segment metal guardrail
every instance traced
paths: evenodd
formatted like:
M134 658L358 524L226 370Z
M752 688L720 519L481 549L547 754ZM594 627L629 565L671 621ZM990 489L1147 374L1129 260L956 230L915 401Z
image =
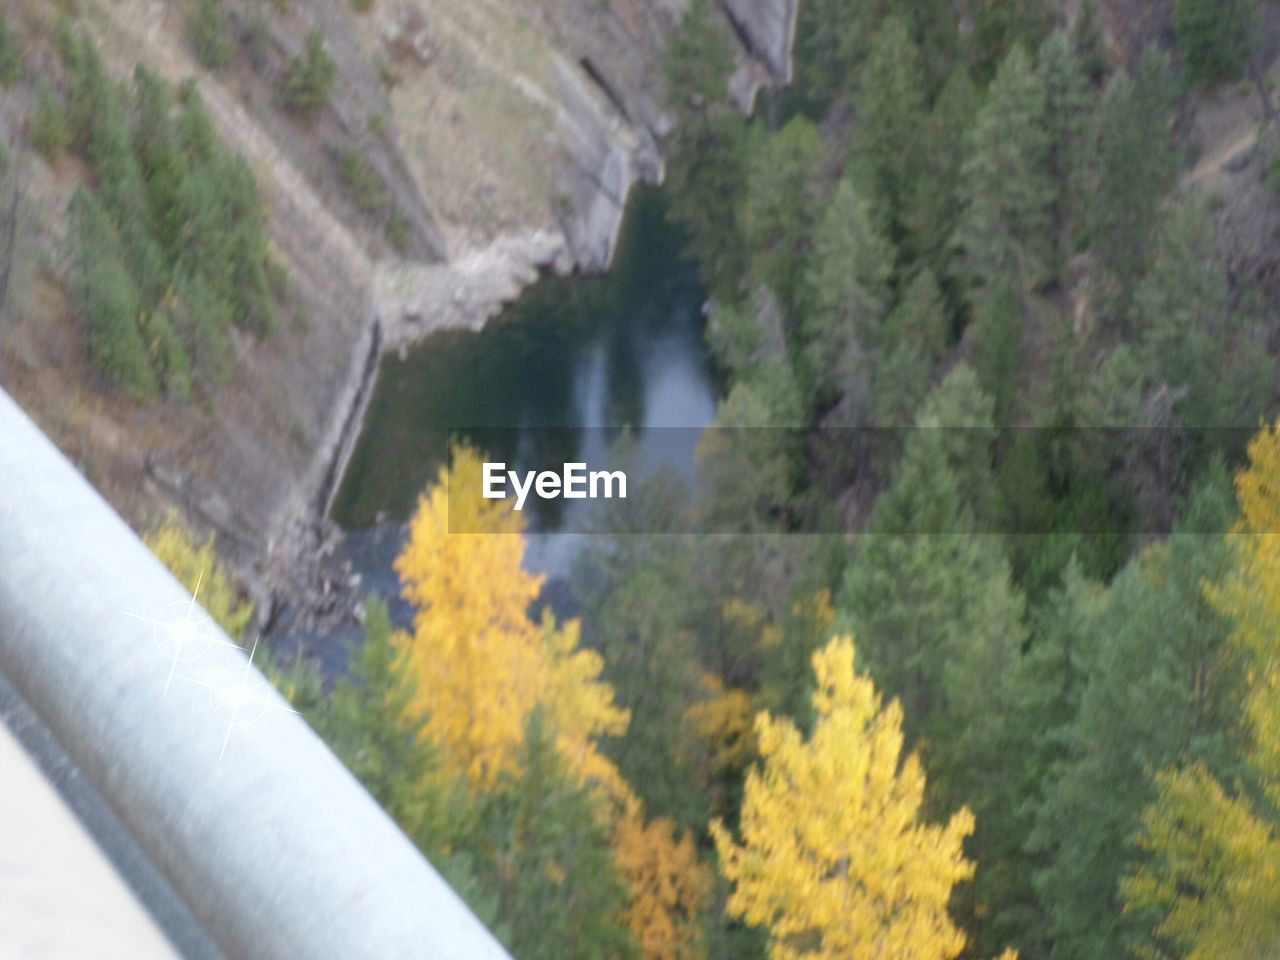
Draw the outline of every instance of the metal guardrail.
M197 611L186 592L21 410L0 389L0 670L37 713L228 957L270 960L430 958L434 960L507 960L506 952L304 722L249 664L243 652L206 623L175 638L167 624Z

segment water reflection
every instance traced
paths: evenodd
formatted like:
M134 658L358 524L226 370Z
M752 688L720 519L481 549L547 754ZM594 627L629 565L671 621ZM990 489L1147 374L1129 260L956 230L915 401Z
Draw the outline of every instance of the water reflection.
M703 338L702 295L693 265L679 259L680 239L665 221L657 192L641 190L632 199L613 268L605 277L544 278L483 332L449 331L426 339L403 358L385 359L362 433L334 506L333 517L348 530L368 528L382 521L404 522L446 458L449 437L458 433L482 440L487 457L519 470L578 460L603 462L605 450L585 448L614 440L623 427L632 427L644 461L645 429L666 426L701 427L714 413L717 387ZM535 532L571 530L574 524L562 501L538 501L531 521ZM483 428L509 428L488 434ZM581 430L605 426L605 432Z

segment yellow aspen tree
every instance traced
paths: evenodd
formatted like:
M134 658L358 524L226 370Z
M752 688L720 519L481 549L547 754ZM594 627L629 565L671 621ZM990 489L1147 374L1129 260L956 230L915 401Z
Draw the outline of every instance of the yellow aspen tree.
M639 810L633 809L623 814L616 823L613 834L614 859L629 890L629 903L623 918L646 960L696 960L706 956L700 916L710 892L710 880L701 864L691 835L687 833L677 840L674 821L662 817L646 824Z
M685 719L701 741L707 746L709 757L705 765L708 779L727 774L736 775L756 753L756 737L753 725L753 706L751 696L744 690L737 688L726 688L721 678L714 673L704 672L700 682L707 696L685 710Z
M1234 623L1232 645L1246 657L1248 693L1246 712L1255 736L1251 762L1269 784L1272 803L1280 803L1280 631L1276 630L1280 620L1280 424L1273 428L1264 429L1249 443L1249 467L1236 476L1236 488L1241 514L1231 537L1236 553L1234 576L1221 586L1208 586L1209 600Z
M189 532L175 512L169 512L154 530L144 536L144 543L186 589L195 593L199 603L233 640L242 641L244 632L252 616L252 605L241 597L218 560L213 535L200 542Z
M1146 811L1140 845L1152 855L1125 883L1126 910L1151 911L1160 918L1153 930L1162 950L1192 960L1241 960L1273 954L1280 939L1280 826L1273 811L1280 807L1280 613L1280 429L1263 429L1249 444L1249 467L1235 478L1241 516L1234 529L1235 565L1224 583L1206 587L1211 602L1233 622L1231 645L1244 658L1246 686L1245 715L1253 737L1247 760L1271 807L1265 810L1243 790L1232 796L1202 763L1166 771L1159 776L1160 798Z
M411 524L408 543L396 562L405 596L416 608L412 635L405 640L417 685L416 710L428 718L422 733L440 744L447 771L464 776L473 788L491 789L502 771L512 769L532 710L541 703L555 732L557 748L581 782L593 781L624 800L630 793L612 764L598 751L593 738L624 733L630 716L615 705L612 688L598 678L603 664L596 652L579 649L579 626L576 620L559 627L549 615L541 624L529 619L528 608L538 595L544 580L524 570L524 521L506 500L487 500L479 495L482 463L474 449L459 447L454 449L452 469L442 468L436 485L423 495Z
M572 619L559 628L548 611L543 618L543 675L540 696L555 734L557 748L580 783L596 785L608 799L625 809L638 803L633 792L613 763L596 747L599 736L623 736L629 726L629 712L615 705L613 687L599 679L604 665L603 658L596 651L580 648L580 622Z
M953 885L973 876L974 866L963 857L962 844L975 827L972 813L961 808L944 827L919 822L926 778L916 755L902 759L902 711L896 700L884 708L871 680L854 672L855 650L851 637L837 637L812 657L818 687L812 697L816 724L807 741L791 721L762 712L755 719L762 765L747 774L741 817L741 844L716 820L711 828L724 876L734 885L725 909L750 924L769 927L771 960L949 960L965 949L965 937L946 912Z

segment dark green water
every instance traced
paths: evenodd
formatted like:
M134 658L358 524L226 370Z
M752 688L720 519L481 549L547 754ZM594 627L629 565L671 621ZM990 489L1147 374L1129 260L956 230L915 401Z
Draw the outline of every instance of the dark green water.
M431 335L403 358L384 358L362 431L333 508L334 519L349 531L372 527L381 520L404 521L446 457L450 432L470 428L516 428L488 440L488 458L515 464L577 460L585 428L630 426L640 434L653 427L703 427L714 414L717 387L703 337L702 294L693 265L680 259L680 236L665 220L658 192L638 189L631 200L612 269L603 277L544 278L480 332L452 331ZM536 524L545 531L568 524L555 512L539 514ZM528 444L556 447L529 452Z

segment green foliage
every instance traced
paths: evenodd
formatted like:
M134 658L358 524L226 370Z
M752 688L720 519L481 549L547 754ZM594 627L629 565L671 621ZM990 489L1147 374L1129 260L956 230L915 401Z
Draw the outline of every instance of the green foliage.
M945 353L950 337L949 322L943 297L935 275L931 269L925 267L917 273L907 286L898 303L885 321L883 342L887 344L909 343L918 348L931 365L939 362Z
M924 79L919 52L903 19L890 15L876 33L867 59L860 66L859 122L855 129L852 158L860 193L872 203L878 229L895 245L907 244L909 208L928 159L921 149L930 145L920 136L926 120Z
M99 370L136 400L152 400L159 394L159 385L148 361L147 349L139 324L142 314L141 297L126 268L116 253L120 248L120 239L105 208L81 186L73 196L69 207L72 253L75 272L74 290L79 308L87 322L90 354Z
M868 207L847 179L839 184L818 224L811 267L807 278L809 307L803 319L807 367L815 387L824 392L841 392L840 376L842 361L851 345L879 345L882 322L890 304L890 281L893 269L893 250L874 228Z
M1120 881L1140 859L1134 840L1144 807L1155 797L1154 773L1177 758L1201 761L1220 774L1232 767L1240 710L1237 672L1225 656L1228 625L1203 597L1201 584L1222 578L1231 554L1221 537L1191 535L1225 530L1234 510L1229 483L1221 470L1199 490L1176 537L1146 551L1117 577L1079 652L1079 709L1073 721L1054 734L1067 748L1043 794L1030 847L1043 861L1034 882L1049 916L1055 956L1078 958L1123 955L1144 942L1149 932L1140 918L1122 911Z
M1048 0L975 0L976 22L972 44L976 71L980 77L989 77L996 73L1009 52L1017 46L1035 50L1053 27L1054 5Z
M388 217L385 232L388 243L399 253L403 254L408 251L411 240L411 229L408 219L400 209L396 208L392 210Z
M923 746L927 766L946 803L962 796L972 799L984 789L979 771L991 769L987 751L998 747L991 725L1000 711L991 709L991 687L1023 643L1022 606L996 538L975 535L973 508L966 502L957 468L967 473L975 452L982 454L981 434L948 426L956 421L927 418L909 436L889 490L877 500L869 526L849 564L838 605L842 625L860 636L859 657L886 695L901 698L910 740ZM966 476L962 486L972 489L973 479Z
M968 159L962 168L960 190L963 207L955 238L962 272L973 288L976 302L992 297L1006 283L1018 292L1045 280L1051 250L1049 229L1053 213L1054 187L1048 172L1049 143L1045 127L1045 89L1020 45L1004 59L972 127Z
M1048 172L1054 188L1053 219L1057 229L1056 260L1052 274L1059 279L1073 250L1075 237L1080 226L1078 214L1083 210L1089 156L1087 147L1089 122L1093 105L1093 96L1085 70L1068 36L1058 29L1044 42L1039 53L1038 74L1044 90L1044 123L1048 144Z
M888 0L811 0L800 5L797 27L795 57L797 68L797 80L802 101L818 116L834 98L854 93L858 69L873 49L871 38L891 4Z
M983 388L994 398L996 422L1006 427L1013 423L1022 370L1023 310L1019 297L1009 285L1001 283L991 297L980 305L971 331L975 350L974 364Z
M699 829L706 823L708 800L701 792L690 765L695 749L683 718L686 706L699 695L695 644L688 626L694 594L689 589L696 577L693 551L672 544L669 538L647 536L672 528L683 502L682 491L664 474L647 481L625 501L611 502L609 512L593 530L609 537L593 537L591 547L575 562L573 582L583 605L584 631L596 638L605 660L605 678L614 687L616 704L632 713L627 735L608 742L609 753L627 782L633 786L652 815L673 817L679 823ZM627 455L619 450L615 454L622 463Z
M4 12L0 10L0 87L11 87L20 79L23 67L23 58L20 44L9 26L7 18Z
M49 161L54 162L71 143L72 132L68 123L66 108L47 81L41 79L37 85L28 127L32 145Z
M743 225L752 259L752 274L770 286L786 310L794 307L801 297L804 268L812 248L823 196L822 171L827 158L827 148L815 126L803 116L796 116L775 134L760 134L752 139L747 164L747 188L743 209Z
M271 27L268 13L259 5L249 12L240 31L239 39L254 69L260 72L266 67L271 49Z
M284 107L308 122L313 121L318 113L328 104L337 78L337 65L326 51L323 35L316 29L309 33L303 50L290 62L281 95L281 102Z
M1180 421L1196 427L1248 425L1274 392L1275 373L1258 333L1247 314L1232 307L1227 273L1217 249L1212 217L1203 198L1192 195L1172 214L1160 232L1150 270L1136 291L1134 315L1142 334L1137 358L1147 371L1149 389L1163 389L1178 397L1172 408ZM1212 447L1191 452L1193 461L1203 462Z
M340 151L338 155L338 167L340 178L350 193L353 201L360 210L367 214L375 214L383 209L387 201L386 186L360 151L354 148Z
M276 326L275 296L268 275L269 252L256 187L246 162L221 147L195 87L187 84L176 99L169 86L139 66L131 91L113 84L107 77L96 49L83 34L68 34L64 51L72 76L72 89L64 110L48 87L37 92L38 145L52 153L68 138L92 166L98 183L95 204L108 219L113 237L111 266L102 267L83 257L74 284L81 290L93 285L84 270L109 270L114 312L100 302L86 318L91 328L103 329L106 315L130 307L149 371L143 376L131 350L91 351L101 363L110 363L109 375L139 396L156 396L158 384L176 399L186 398L195 381L218 382L230 373L232 356L228 330L233 324L262 335ZM118 345L126 341L123 324L114 321L110 341ZM128 285L115 275L122 269Z
M776 357L762 363L748 375L738 379L718 408L714 424L719 429L707 432L699 447L702 474L707 478L712 494L705 513L710 529L757 533L775 527L794 503L802 468L802 439L800 430L806 419L806 406L795 373L786 358Z
M1063 734L1078 713L1082 682L1081 667L1095 655L1090 646L1099 640L1096 625L1107 598L1104 587L1087 579L1073 555L1066 565L1062 580L1029 614L1030 638L1027 651L1013 662L1007 674L1006 710L1001 738L1011 761L1006 767L1010 817L998 827L1009 839L1001 861L987 864L985 896L995 909L989 923L984 925L984 939L993 944L1015 943L1023 956L1048 956L1047 917L1036 896L1032 879L1038 860L1022 847L1032 831L1037 809L1044 804L1053 772L1065 757L1069 742Z
M1084 0L1079 10L1071 32L1072 45L1083 70L1091 83L1096 85L1104 78L1108 67L1108 60L1105 37L1098 13L1096 0Z
M495 791L479 799L480 828L474 854L481 883L495 900L502 925L498 932L513 953L525 960L594 960L601 957L624 959L636 955L635 945L620 919L627 893L617 873L604 829L597 820L597 806L587 788L576 784L558 753L541 707L532 713L517 764L518 774L505 773Z
M929 360L917 344L904 340L894 344L883 357L873 365L870 425L874 427L911 427L920 404L929 390L932 370Z
M735 67L732 41L725 26L716 19L713 0L695 0L668 44L663 64L667 85L667 104L675 120L668 153L667 175L670 197L668 216L686 232L688 252L697 260L704 283L715 295L736 298L746 257L739 229L745 178L746 127L743 118L727 98L728 81Z
M1175 185L1179 162L1173 139L1170 110L1173 102L1173 89L1166 56L1149 48L1134 79L1123 73L1116 74L1107 86L1096 116L1096 178L1087 224L1089 243L1094 260L1095 275L1108 316L1125 325L1137 280L1143 275L1159 215L1159 203Z
M924 143L912 148L924 160L907 201L909 206L899 215L906 237L903 262L915 258L934 272L939 281L949 288L953 262L951 243L961 211L959 183L968 144L967 133L978 107L979 95L965 69L956 69L948 78L918 132ZM948 290L949 300L956 301L953 290Z
M1208 87L1238 78L1243 72L1256 43L1259 13L1257 0L1178 0L1174 8L1173 22L1189 81L1197 86Z
M199 63L207 69L215 70L225 66L230 62L233 50L227 17L220 0L198 0L187 21L187 36Z
M402 829L434 860L446 851L451 837L457 836L463 820L462 795L441 774L437 747L421 735L427 721L413 710L416 685L404 652L396 645L385 603L372 597L366 603L365 640L351 651L347 668L325 701L307 711L307 718L330 747Z

